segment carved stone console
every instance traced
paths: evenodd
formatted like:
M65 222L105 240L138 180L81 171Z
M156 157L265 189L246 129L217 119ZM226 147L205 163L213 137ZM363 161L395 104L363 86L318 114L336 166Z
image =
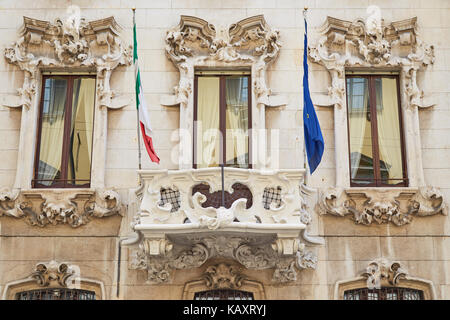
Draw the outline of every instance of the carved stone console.
M165 106L180 106L180 122L179 169L192 168L192 143L194 99L193 95L194 81L194 73L196 69L205 70L241 70L245 69L251 72L252 86L252 136L254 168L261 168L266 165L265 148L265 136L259 134L259 131L265 129L265 107L275 107L288 104L283 96L273 95L266 82L266 71L268 66L278 55L281 45L279 41L279 31L268 26L263 15L250 17L233 24L228 27L215 26L200 18L182 15L179 25L167 31L166 40L166 55L175 65L178 69L180 74L179 82L174 89L174 95L161 97L161 104Z
M402 226L411 222L414 216L428 216L438 214L447 214L447 208L442 195L437 189L431 188L354 188L347 189L339 188L334 188L319 192L319 202L317 207L320 214L329 214L337 216L344 216L349 215L358 224L371 225L372 223L385 224L391 222L398 226Z
M193 186L203 183L208 185L212 193L221 189L220 168L208 168L175 171L159 170L138 171L143 184L137 195L141 200L140 208L132 228L143 235L138 249L134 251L131 268L146 270L149 282L160 283L169 281L170 269L182 269L199 267L209 259L215 257L223 257L237 261L248 269L274 269L273 280L277 282L296 281L297 269L316 268L317 256L300 241L301 235L307 243L321 243L320 239L315 239L307 235L306 229L311 220L304 197L301 194L300 184L304 175L304 170L288 170L268 171L225 168L225 190L231 193L234 183L246 184L252 195L252 206L246 209L246 199L241 198L234 201L229 208L223 207L212 207L204 208L200 205L205 202L205 196L197 192L192 195ZM280 190L280 201L276 204L265 199L269 188ZM178 198L165 203L163 195L168 189L179 192L174 195ZM178 205L173 211L173 204Z
M113 17L88 22L74 15L66 19L58 19L53 23L25 17L19 39L9 47L5 48L4 53L7 62L18 66L24 73L24 80L22 88L18 89L18 95L5 96L2 104L9 107L22 107L22 116L16 176L14 188L19 189L26 189L31 187L34 153L37 120L38 115L42 73L50 71L57 72L95 72L97 84L96 91L92 167L91 188L104 188L104 182L107 128L107 108L117 109L129 104L131 100L117 95L110 87L110 80L112 72L119 66L126 66L131 64L132 56L131 46L126 48L122 43L119 36L120 27Z
M400 76L400 85L401 105L405 136L409 186L414 187L425 187L423 173L418 112L418 108L428 107L434 105L431 101L418 86L417 77L417 70L434 63L434 46L423 43L418 32L416 17L387 24L382 20L370 19L358 19L352 22L328 17L326 21L319 31L320 37L316 45L309 48L309 55L312 61L323 65L328 71L331 77L331 84L328 90L328 95L315 95L312 101L318 106L334 106L335 147L336 151L336 186L340 188L350 187L349 159L347 130L341 130L347 126L347 115L345 83L345 75L347 70L374 71L397 71Z
M112 190L74 189L67 189L63 190L51 189L47 190L43 189L25 190L20 191L16 190L12 191L4 189L0 191L0 216L8 216L18 218L24 218L27 223L33 226L37 226L44 227L48 225L68 224L72 227L79 227L89 222L92 217L99 218L115 215L123 215L123 208L119 194Z

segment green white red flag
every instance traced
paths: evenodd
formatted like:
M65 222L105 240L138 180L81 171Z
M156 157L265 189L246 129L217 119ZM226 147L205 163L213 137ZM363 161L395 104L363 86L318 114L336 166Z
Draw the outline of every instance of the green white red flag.
M152 131L147 110L147 106L144 99L139 67L138 62L137 47L136 24L134 20L133 32L134 36L134 41L133 60L135 67L135 76L136 106L138 110L139 119L139 123L141 130L143 140L148 154L150 158L153 162L159 163L160 161L159 157L157 156L153 146L152 137L151 138Z

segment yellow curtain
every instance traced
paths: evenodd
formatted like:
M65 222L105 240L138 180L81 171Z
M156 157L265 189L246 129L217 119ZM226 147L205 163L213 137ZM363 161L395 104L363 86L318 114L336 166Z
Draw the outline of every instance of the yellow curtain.
M40 147L37 180L54 180L61 169L61 163L63 142L64 130L65 106L66 101L67 81L64 79L47 79L45 83L44 96L44 103L42 113L42 121ZM39 183L46 185L51 185L53 181L43 181Z
M226 163L231 164L238 165L238 167L247 167L248 163L248 158L246 160L246 154L248 156L248 88L247 77L229 77L226 82L226 148Z
M90 176L92 149L93 119L94 114L95 84L95 79L89 78L74 79L74 91L72 107L71 140L72 147L70 151L71 153L69 157L68 179L76 179L89 180ZM88 181L79 181L75 184L84 184Z
M347 78L348 83L347 87L349 91L348 105L349 113L350 140L351 160L351 178L362 178L357 175L361 165L361 156L363 155L370 159L373 159L372 150L371 125L368 116L369 109L368 100L369 102L368 80L364 78ZM372 169L371 175L373 179L373 166Z
M219 123L220 91L220 77L198 77L198 84L197 109L197 168L218 166L220 162L220 130Z
M395 78L382 78L375 80L379 83L376 85L377 95L377 119L378 135L380 155L380 161L384 162L389 173L388 178L391 179L401 179L403 178L401 154L401 145L398 108L397 86ZM395 184L401 182L400 180L396 180L392 181L388 181L389 184ZM382 105L378 103L379 97L381 95ZM381 87L380 85L379 81L381 81Z

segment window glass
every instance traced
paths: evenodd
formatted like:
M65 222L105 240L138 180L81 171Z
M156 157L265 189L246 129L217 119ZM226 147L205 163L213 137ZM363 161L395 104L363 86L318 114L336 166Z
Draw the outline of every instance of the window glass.
M38 140L38 146L35 177L33 183L35 187L60 187L89 186L91 171L93 126L94 118L95 84L95 79L91 77L73 76L53 76L44 78L43 93L40 120L40 128Z
M39 159L37 173L37 178L44 186L50 186L54 180L61 178L61 168L62 152L64 133L64 125L68 84L67 79L55 77L45 80L44 97L41 119L41 133Z
M198 77L197 111L197 167L200 168L218 166L220 162L220 129L219 125L220 115L219 111L220 103L220 77Z
M398 88L398 78L393 76L371 75L347 76L347 95L350 162L351 185L366 186L378 186L407 185L402 145L401 122L399 111Z
M248 157L248 106L248 77L227 77L226 82L226 164L229 166L247 168L249 160Z
M72 113L70 131L70 142L68 168L68 179L74 184L84 184L89 181L90 177L91 160L92 152L93 118L93 102L95 98L95 79L91 78L79 78L74 80L73 87L73 92Z
M372 143L372 137L370 117L368 79L364 78L347 78L348 101L349 129L350 150L351 172L351 179L361 184L373 182L374 178L373 148Z
M403 176L400 129L399 113L397 91L397 84L395 78L376 78L375 82L377 110L377 120L380 170L382 183L392 184L396 184L402 181Z

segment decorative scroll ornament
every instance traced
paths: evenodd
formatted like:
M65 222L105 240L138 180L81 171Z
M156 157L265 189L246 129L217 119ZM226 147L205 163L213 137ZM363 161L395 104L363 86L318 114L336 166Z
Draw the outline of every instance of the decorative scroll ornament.
M73 278L79 276L73 267L65 263L59 263L55 261L51 261L47 263L40 263L36 265L35 270L30 277L36 280L37 284L42 287L53 286L66 287L72 283Z
M438 214L447 215L447 207L439 190L435 188L428 187L426 188L400 188L395 190L379 188L377 189L362 189L354 188L350 189L334 188L321 192L319 198L318 209L320 214L329 214L337 216L351 215L353 219L357 224L370 225L373 223L384 224L391 222L398 226L402 226L411 222L414 216L428 216Z
M121 65L130 65L132 58L132 50L131 46L127 48L123 46L118 35L120 28L113 17L87 22L78 15L72 15L66 19L58 19L53 23L25 17L20 39L5 49L4 54L7 61L18 66L22 70L26 72L22 88L18 90L19 97L8 97L4 104L11 107L25 106L27 109L31 108L33 98L36 94L38 75L38 69L46 67L55 68L95 68L97 72L97 94L100 99L100 105L114 108L124 106L118 99L112 100L116 95L110 88L109 82L112 70Z
M407 93L407 108L431 106L424 101L424 94L417 86L417 70L434 63L434 49L433 45L427 45L422 42L417 31L417 17L387 24L381 19L377 21L358 19L353 22L327 17L325 24L318 30L321 34L316 46L309 47L309 55L312 60L324 66L329 72L331 76L331 86L328 90L328 97L318 97L314 99L318 105L336 105L341 109L345 104L345 69L357 67L376 68L400 68L405 81L401 81L401 92Z
M215 257L231 258L248 268L257 270L274 268L273 281L278 282L296 281L297 269L315 268L317 261L315 254L306 250L304 244L300 244L298 239L286 239L285 243L294 242L295 252L290 255L284 255L270 237L264 236L226 236L218 235L210 236L187 235L177 238L176 242L186 244L182 246L173 246L174 250L152 254L148 250L151 246L142 245L147 241L153 241L146 238L139 246L139 250L135 251L131 265L132 269L147 270L147 283L164 283L170 281L170 269L177 269L196 268L202 265L209 259ZM232 287L239 287L242 277L237 274L235 269L226 270L226 266L208 268L206 278L208 285L215 288L227 286Z
M204 273L204 277L207 287L214 289L224 288L235 289L241 287L242 281L246 278L240 273L241 269L238 266L221 263L220 264L214 265L207 267Z
M367 285L369 289L379 289L383 286L389 285L394 286L398 285L399 280L407 276L407 272L401 266L399 262L389 262L385 259L377 259L377 260L370 262L366 270L362 275L363 277L367 278Z
M180 70L180 78L179 83L175 88L175 96L172 102L161 102L165 105L171 105L180 104L186 107L193 87L192 82L194 66L204 65L208 66L219 64L229 63L234 66L255 66L254 74L252 74L254 89L258 102L271 106L271 90L266 86L266 71L268 64L276 58L280 50L279 31L275 29L270 29L262 15L247 18L231 25L227 28L222 26L215 26L200 18L182 15L179 25L169 30L166 36L166 53L168 57Z
M96 192L92 190L81 191L58 191L54 190L48 191L40 190L18 191L12 192L4 188L0 193L0 216L4 215L19 218L26 218L26 222L34 226L44 227L50 224L54 225L63 224L67 224L73 227L78 227L89 222L92 217L100 218L118 214L122 215L123 206L122 206L119 194L112 190L100 190Z

